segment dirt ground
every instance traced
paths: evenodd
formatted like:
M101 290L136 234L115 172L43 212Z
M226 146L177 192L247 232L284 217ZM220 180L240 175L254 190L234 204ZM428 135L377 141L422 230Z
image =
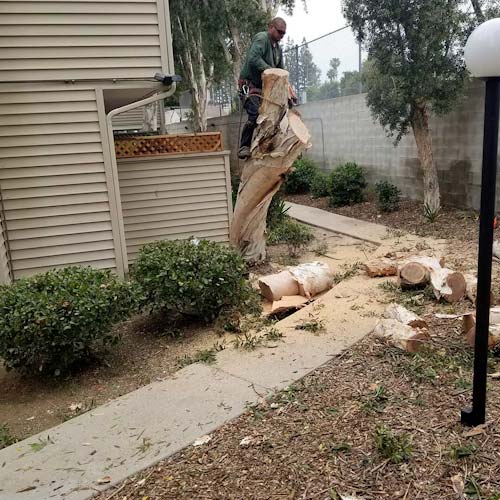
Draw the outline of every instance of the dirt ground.
M471 499L500 500L500 357L491 352L489 363L489 385L487 424L473 430L460 425L460 410L471 403L472 351L463 338L460 320L438 319L434 313L453 313L474 309L468 300L454 305L439 303L426 293L398 291L389 280L380 279L380 300L399 302L420 314L429 323L432 340L428 350L419 354L409 354L368 337L295 385L252 407L243 415L214 432L208 445L192 446L99 495L97 500L173 499L184 498L223 499L260 498L361 500L390 499L460 500ZM477 217L475 213L445 208L436 223L430 225L420 214L421 207L413 202L403 202L399 212L378 216L374 205L367 203L334 211L387 225L390 229L383 247L396 248L398 253L430 252L431 248L426 241L408 237L404 231L439 238L447 266L457 270L474 272L477 264ZM493 267L493 294L500 298L500 264L495 261ZM325 208L325 199L307 202L295 196L291 201Z
M438 320L431 315L426 317L430 324L433 338L432 351L417 355L411 355L383 344L369 337L296 384L251 408L245 414L213 433L208 444L197 447L192 446L96 497L100 500L111 498L122 500L193 499L304 499L409 500L500 499L500 380L489 378L488 425L476 429L464 428L459 421L460 412L470 401L472 354L464 343L457 320ZM493 356L490 361L490 373L500 370L500 361Z
M20 440L68 420L122 395L137 389L154 381L164 379L179 369L186 357L192 357L201 352L231 345L235 334L222 334L213 327L190 323L172 329L167 320L163 322L142 315L119 326L123 340L102 364L90 366L66 378L46 380L23 376L14 371L7 372L0 365L0 425L5 425L12 437ZM309 249L296 259L290 259L285 248L281 246L269 247L269 262L252 269L252 277L273 273L288 264L318 260L314 252L315 246L324 241L333 248L345 245L333 265L339 265L361 247L359 242L314 228L315 240Z

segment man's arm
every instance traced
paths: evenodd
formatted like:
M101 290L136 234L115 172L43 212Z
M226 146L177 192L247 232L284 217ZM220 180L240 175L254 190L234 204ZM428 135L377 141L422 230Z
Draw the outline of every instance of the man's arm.
M260 72L262 72L267 69L272 67L262 58L265 53L265 49L266 45L265 40L258 39L254 39L254 40L249 50L249 58L250 66L256 69Z

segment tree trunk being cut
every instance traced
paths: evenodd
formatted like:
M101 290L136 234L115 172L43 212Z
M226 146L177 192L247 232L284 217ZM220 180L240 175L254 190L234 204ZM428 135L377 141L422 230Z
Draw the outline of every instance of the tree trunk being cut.
M290 170L295 159L306 149L310 147L310 135L299 114L293 110L288 110L288 72L280 69L269 69L263 72L263 89L260 109L251 149L251 157L246 160L243 170L232 222L230 236L231 244L238 248L247 262L254 263L264 261L266 254L266 245L265 236L267 212L273 196L280 188Z

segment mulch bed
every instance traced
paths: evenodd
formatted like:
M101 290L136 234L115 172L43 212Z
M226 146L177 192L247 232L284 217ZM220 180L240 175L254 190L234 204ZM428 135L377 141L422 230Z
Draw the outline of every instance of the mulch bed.
M120 491L109 490L96 498L103 500L114 494L114 499L237 499L248 498L271 499L341 499L343 495L353 495L358 500L403 499L447 500L465 498L499 499L500 493L500 382L491 378L488 408L488 426L474 429L466 428L459 423L460 410L470 402L471 351L464 343L457 320L439 320L428 316L433 336L433 350L423 354L411 355L383 344L369 337L288 389L252 408L214 433L209 444L198 447L192 446L119 485ZM406 457L398 455L398 445L406 443ZM492 357L489 370L496 371L500 361ZM249 447L240 444L245 437L250 437Z
M466 241L477 240L479 227L479 218L476 211L459 209L452 207L443 207L435 222L429 222L424 216L422 202L403 199L400 203L398 211L387 213L381 212L374 201L368 201L350 206L331 208L328 203L328 198L312 198L309 194L303 195L286 195L285 200L295 203L315 207L341 215L384 225L394 229L404 230L417 235L438 238Z

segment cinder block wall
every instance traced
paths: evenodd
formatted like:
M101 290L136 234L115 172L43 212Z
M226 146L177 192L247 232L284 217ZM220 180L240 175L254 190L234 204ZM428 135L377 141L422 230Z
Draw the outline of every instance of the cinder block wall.
M374 122L365 100L365 95L354 95L335 99L309 103L298 108L311 132L313 145L306 155L317 161L326 172L342 162L354 161L366 168L369 181L374 183L380 180L387 180L397 185L405 196L415 199L422 199L422 174L413 135L409 134L395 147L392 138L388 138L380 125ZM431 124L434 156L437 164L443 203L465 208L479 208L480 196L484 103L484 84L475 81L471 86L466 97L459 104L453 112L443 117L432 117ZM238 144L239 114L209 120L209 130L222 130L224 137L225 147L232 150L232 170L236 171L238 166L235 154ZM245 113L242 119L243 124L246 119Z

